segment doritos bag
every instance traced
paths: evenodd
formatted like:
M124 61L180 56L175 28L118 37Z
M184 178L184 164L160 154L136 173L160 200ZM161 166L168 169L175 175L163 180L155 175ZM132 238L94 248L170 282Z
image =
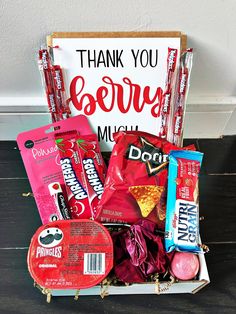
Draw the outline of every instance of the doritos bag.
M179 147L175 146L167 141L151 134L139 131L128 131L126 132L118 132L113 135L115 143L110 160L102 198L98 206L96 220L104 222L118 222L135 223L141 218L146 218L153 221L158 224L158 227L164 229L164 222L165 218L167 175L168 159L168 155L171 150L179 149ZM193 145L187 149L194 149Z

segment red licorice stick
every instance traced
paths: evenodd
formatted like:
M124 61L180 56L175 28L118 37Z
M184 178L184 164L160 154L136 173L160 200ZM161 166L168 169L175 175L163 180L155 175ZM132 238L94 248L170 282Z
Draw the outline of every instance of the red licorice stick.
M83 169L81 161L79 154L79 148L77 144L77 131L69 131L64 133L59 133L55 135L56 144L58 148L60 156L60 162L66 188L71 219L75 219L90 218L92 217L85 180L83 173Z
M53 79L51 71L51 63L49 55L47 49L40 49L39 52L39 57L38 62L39 70L41 75L43 87L44 87L48 105L49 111L51 114L52 122L55 122L61 120L60 114L58 110L56 100L54 88L53 83Z
M172 90L173 88L174 74L176 67L177 62L178 50L174 48L168 48L167 65L167 76L166 81L165 92L162 99L161 106L161 113L160 111L161 119L161 126L159 134L160 137L165 138L167 137L168 129L170 122L170 118L172 113L171 110L171 100L173 91Z
M61 68L59 65L56 65L52 66L52 73L54 86L57 104L58 110L61 113L63 117L67 118L70 116L71 112L68 104L66 101L66 96L64 82L63 73Z
M190 76L192 67L193 49L189 48L181 55L180 62L180 66L177 80L178 78L176 93L174 103L174 110L172 124L171 128L173 134L173 138L172 142L176 145L180 146L182 145L183 125L186 106L186 101L188 93L190 82Z
M170 84L171 83L172 75L174 72L176 68L176 62L177 64L176 60L177 61L178 50L174 48L168 48L167 66L167 69L169 73L168 74L168 84Z
M170 113L171 99L171 91L169 90L163 94L162 103L161 123L161 127L159 136L160 136L163 138L165 138L167 133L167 129L168 117Z
M57 120L57 114L56 107L55 96L53 92L46 91L46 95L48 104L49 111L51 114L52 122L56 122Z

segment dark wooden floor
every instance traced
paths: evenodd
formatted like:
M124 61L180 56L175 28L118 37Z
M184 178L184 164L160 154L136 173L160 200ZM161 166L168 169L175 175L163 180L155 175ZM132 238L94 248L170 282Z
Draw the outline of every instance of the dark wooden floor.
M159 295L109 296L103 300L99 297L82 297L76 302L72 297L54 298L50 304L45 303L45 298L33 285L32 280L28 273L26 261L27 249L32 235L41 224L33 197L23 197L22 193L31 191L16 142L0 142L0 190L1 196L0 207L1 211L0 222L0 313L96 313L169 313L236 313L236 223L236 137L227 137L219 140L194 140L199 149L205 153L204 162L201 172L200 183L200 214L204 216L205 220L201 222L201 235L204 243L208 243L210 250L206 257L211 283L195 295L188 294L174 295ZM194 142L189 140L185 143Z

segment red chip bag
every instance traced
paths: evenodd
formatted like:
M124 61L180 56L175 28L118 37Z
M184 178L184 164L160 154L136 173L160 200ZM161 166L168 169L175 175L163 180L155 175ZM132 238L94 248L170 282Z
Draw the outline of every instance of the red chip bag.
M125 132L120 132L113 134L115 143L110 160L103 194L98 206L96 220L104 222L118 222L135 223L141 218L146 218L153 221L158 224L158 227L164 229L167 177L168 155L171 150L179 149L179 147L175 146L167 141L151 134L139 131L129 131ZM195 149L192 146L188 148Z

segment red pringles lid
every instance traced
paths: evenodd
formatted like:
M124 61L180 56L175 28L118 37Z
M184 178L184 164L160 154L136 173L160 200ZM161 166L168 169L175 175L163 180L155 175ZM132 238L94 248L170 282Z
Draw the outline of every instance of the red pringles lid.
M40 227L36 232L32 238L28 253L28 268L31 275L35 282L44 288L53 289L85 289L99 284L109 273L113 266L113 245L111 237L109 233L105 227L99 223L91 220L83 219L79 220L66 220L56 221Z

